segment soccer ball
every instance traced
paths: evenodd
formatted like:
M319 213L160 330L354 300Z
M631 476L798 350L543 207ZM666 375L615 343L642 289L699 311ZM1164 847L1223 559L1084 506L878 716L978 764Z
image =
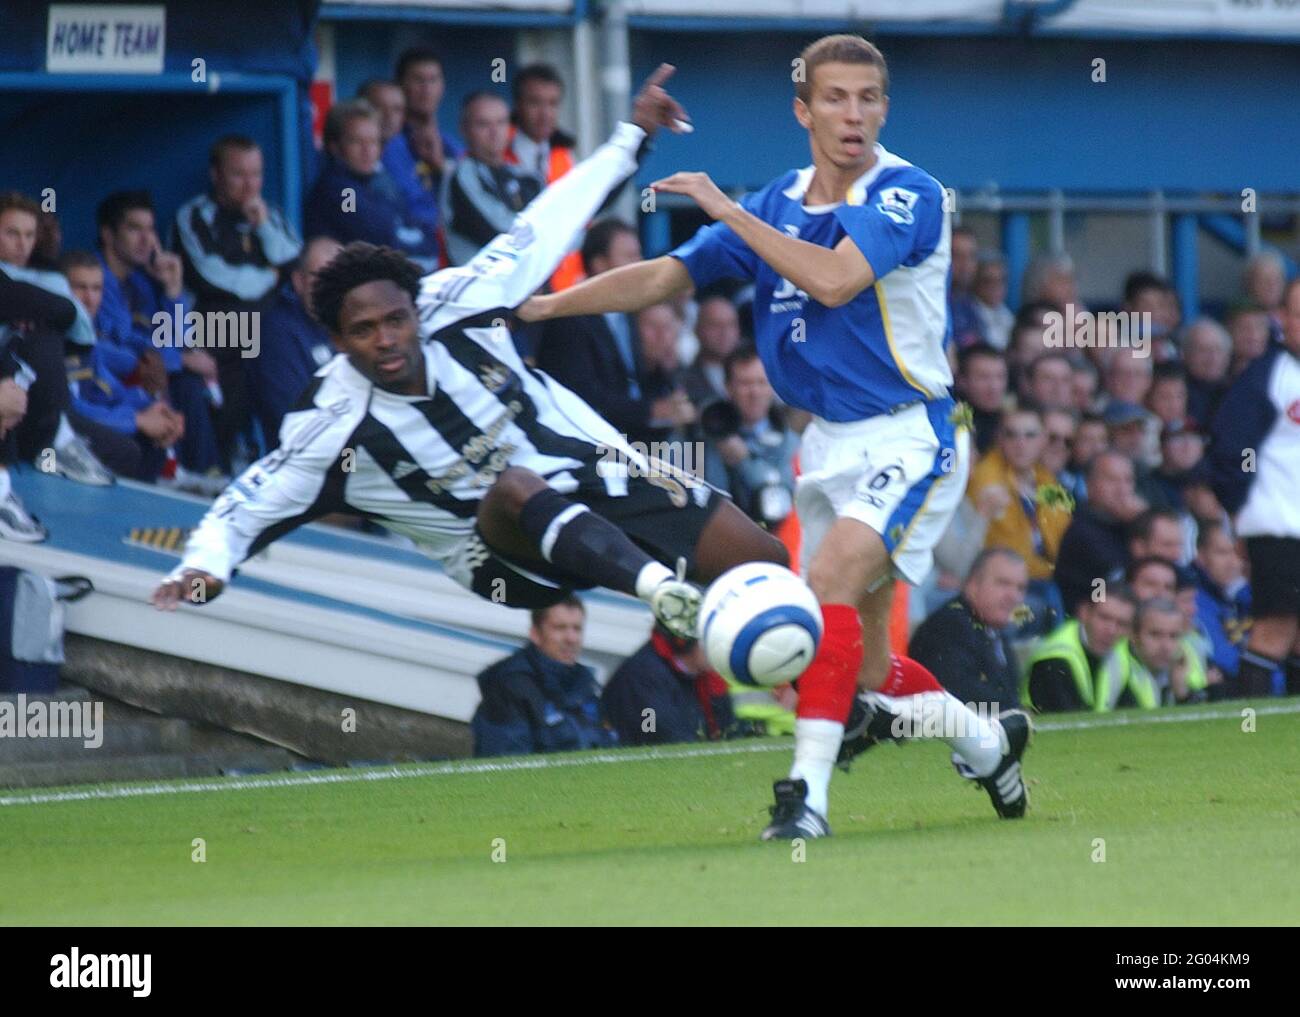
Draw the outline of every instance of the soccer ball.
M769 562L751 562L730 569L708 586L699 615L699 637L711 666L724 677L749 686L771 687L795 680L809 666L817 651L823 629L820 605L808 585L790 570Z

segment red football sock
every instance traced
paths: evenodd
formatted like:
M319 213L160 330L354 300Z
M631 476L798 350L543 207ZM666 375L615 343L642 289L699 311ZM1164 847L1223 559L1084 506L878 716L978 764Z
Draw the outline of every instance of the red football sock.
M912 658L891 654L891 666L889 674L884 684L879 690L883 694L895 697L935 691L943 691L943 687L929 670Z
M846 722L857 686L857 679L863 656L861 621L855 606L842 604L822 605L824 629L817 655L797 683L798 694L797 717L807 719L826 719L842 723Z

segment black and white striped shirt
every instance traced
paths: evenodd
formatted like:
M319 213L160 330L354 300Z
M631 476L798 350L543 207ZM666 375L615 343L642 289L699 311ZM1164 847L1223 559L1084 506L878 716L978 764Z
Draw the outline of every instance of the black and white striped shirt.
M508 312L534 292L578 241L585 226L607 194L633 172L644 133L632 124L620 124L610 140L521 212L509 233L498 235L466 265L426 276L417 304L429 395L405 396L374 387L341 353L322 368L282 426L280 448L251 466L222 493L192 535L176 575L190 567L227 581L239 562L300 524L332 511L358 512L411 539L421 550L447 563L468 553L479 500L506 466L521 466L542 475L563 494L598 476L613 496L626 491L626 471L603 462L617 449L622 463L641 460L620 435L577 396L542 373L529 370L518 357L505 322Z

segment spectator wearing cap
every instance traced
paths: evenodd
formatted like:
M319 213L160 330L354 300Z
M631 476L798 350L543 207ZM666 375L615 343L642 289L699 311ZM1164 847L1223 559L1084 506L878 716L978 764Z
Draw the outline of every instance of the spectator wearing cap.
M617 745L617 736L600 717L600 687L592 670L580 662L585 624L585 609L580 599L571 594L556 604L532 611L528 645L486 669L477 677L482 699L471 721L476 757L565 751Z
M959 594L924 620L911 637L908 654L934 674L946 690L966 704L983 704L996 712L1020 706L1019 676L1010 633L1016 611L1023 604L1030 576L1023 557L1008 548L997 547L984 549L975 560Z
M996 440L1000 420L1006 402L1008 387L1008 368L1005 355L987 344L975 344L958 352L957 386L961 397L972 407L975 445L978 453L982 456L992 448Z
M1186 369L1187 407L1189 415L1201 425L1206 427L1211 422L1227 389L1228 374L1231 361L1232 341L1226 330L1217 321L1204 317L1194 322L1187 330L1183 343L1184 364Z
M1075 509L1069 526L1062 538L1056 561L1055 580L1060 589L1068 613L1073 613L1079 603L1091 597L1107 583L1121 576L1130 559L1126 527L1146 507L1135 491L1133 465L1129 458L1115 451L1107 451L1095 456L1087 472L1088 501Z
M1008 347L1015 316L1006 305L1007 287L1007 273L1005 261L999 253L984 253L979 256L972 292L976 316L984 342L996 350L1003 351Z

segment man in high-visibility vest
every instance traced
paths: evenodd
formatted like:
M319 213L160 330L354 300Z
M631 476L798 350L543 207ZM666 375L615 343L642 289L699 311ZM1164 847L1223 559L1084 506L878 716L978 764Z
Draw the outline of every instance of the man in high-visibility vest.
M523 67L514 78L510 133L505 160L537 178L543 187L555 182L575 165L574 139L558 128L558 115L565 85L556 70L548 64L538 63ZM550 279L550 289L557 292L585 278L580 254L575 251L567 255Z
M1133 707L1153 709L1159 706L1192 701L1205 690L1205 665L1203 656L1184 638L1182 614L1174 600L1161 597L1143 601L1138 607L1132 636L1121 640L1105 663L1106 679L1104 690L1110 701L1110 707Z
M1137 605L1131 590L1122 583L1110 583L1099 600L1086 599L1079 604L1078 618L1069 620L1042 638L1031 652L1025 663L1021 694L1022 701L1043 712L1072 710L1107 711L1115 707L1107 685L1111 678L1110 665L1116 646L1129 631Z

